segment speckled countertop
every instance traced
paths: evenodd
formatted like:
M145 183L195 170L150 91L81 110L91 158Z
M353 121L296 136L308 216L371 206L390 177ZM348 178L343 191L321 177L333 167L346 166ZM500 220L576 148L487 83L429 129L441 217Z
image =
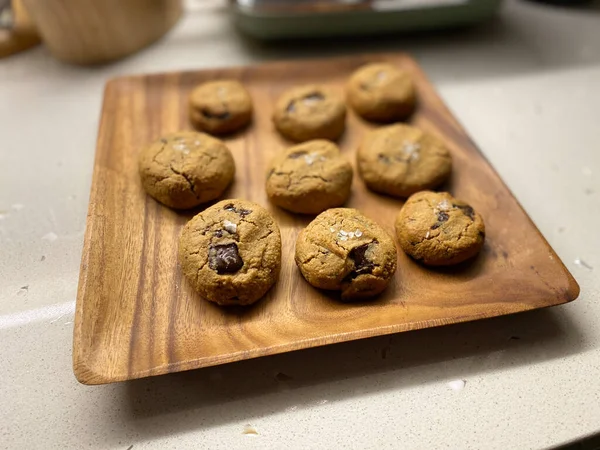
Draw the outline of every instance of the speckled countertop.
M446 34L337 43L266 46L246 41L232 30L226 11L199 3L162 42L128 59L104 67L80 68L59 64L42 47L0 62L0 448L21 449L261 448L382 448L524 449L549 447L600 432L600 239L596 230L600 219L600 9L564 9L523 1L508 1L496 21L474 30ZM394 49L410 51L416 56L442 95L580 283L582 294L575 303L522 315L348 343L157 378L90 388L78 384L71 371L72 321L103 85L108 78L124 74L242 64L264 60Z

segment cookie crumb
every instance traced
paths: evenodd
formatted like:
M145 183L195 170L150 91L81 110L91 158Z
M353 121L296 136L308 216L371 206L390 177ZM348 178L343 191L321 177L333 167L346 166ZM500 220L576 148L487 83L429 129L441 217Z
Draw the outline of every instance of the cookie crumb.
M466 380L462 380L458 379L460 380L455 380L448 383L447 384L452 390L457 391L463 390L466 384Z
M242 434L247 435L257 435L259 434L256 429L249 424L247 424L244 427L244 431L243 429Z

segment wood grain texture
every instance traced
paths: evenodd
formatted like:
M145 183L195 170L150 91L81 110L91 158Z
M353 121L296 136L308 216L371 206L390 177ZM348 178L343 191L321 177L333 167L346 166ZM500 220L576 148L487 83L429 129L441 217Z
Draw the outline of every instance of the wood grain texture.
M271 64L249 67L119 78L107 84L100 128L80 276L74 335L74 371L79 381L86 384L100 384L185 370L361 338L502 315L565 303L578 297L578 285L501 180L439 98L416 63L406 55L393 54ZM264 189L265 167L270 158L288 145L274 130L270 119L275 98L285 89L296 84L316 82L328 84L341 91L348 76L356 67L371 61L389 61L413 72L420 99L419 109L410 122L440 136L447 144L455 161L452 179L445 187L455 196L470 203L486 220L487 241L483 251L473 262L459 267L433 270L422 267L399 250L398 269L394 280L384 294L372 301L345 305L330 295L313 289L303 280L292 258L297 234L311 218L292 215L269 204ZM242 80L251 94L256 108L254 122L249 129L227 139L237 165L236 181L223 198L245 198L266 206L275 216L282 231L283 263L279 282L260 302L246 309L222 308L199 298L183 277L177 262L177 243L181 228L197 211L178 213L159 204L143 192L137 173L137 154L143 146L165 133L191 128L187 114L187 95L198 82L224 77ZM403 202L369 192L356 175L348 207L357 207L392 233L394 218ZM340 142L342 152L353 162L358 141L371 126L350 112L345 133Z

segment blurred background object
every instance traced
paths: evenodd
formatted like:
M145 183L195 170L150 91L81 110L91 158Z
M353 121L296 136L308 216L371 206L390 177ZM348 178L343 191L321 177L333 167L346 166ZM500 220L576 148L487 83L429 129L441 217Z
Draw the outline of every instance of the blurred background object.
M31 15L44 42L54 56L63 61L79 64L90 64L106 62L126 56L148 45L164 35L177 21L181 15L182 9L181 0L24 0L24 4Z
M483 20L492 16L501 4L501 0L298 0L294 1L278 0L232 0L238 27L247 34L263 39L330 36L346 35L351 36L408 31L426 30L470 24Z
M22 5L21 0L4 0L0 0L0 58L8 56L30 48L38 44L40 40L32 21Z

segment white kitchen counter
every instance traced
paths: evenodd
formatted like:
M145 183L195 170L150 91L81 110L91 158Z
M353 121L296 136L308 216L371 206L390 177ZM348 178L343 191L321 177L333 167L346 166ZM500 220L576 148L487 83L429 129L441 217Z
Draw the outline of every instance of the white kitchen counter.
M270 46L249 42L232 30L226 11L200 2L164 40L128 59L103 67L83 68L62 65L41 48L0 61L0 448L21 449L224 449L445 448L526 449L553 446L600 432L600 196L600 10L561 9L523 1L507 2L498 20L474 30L422 36ZM457 115L581 285L581 298L568 305L521 315L365 340L127 383L92 387L78 385L71 368L73 314L103 84L107 79L123 74L245 64L255 61L395 49L412 51Z

